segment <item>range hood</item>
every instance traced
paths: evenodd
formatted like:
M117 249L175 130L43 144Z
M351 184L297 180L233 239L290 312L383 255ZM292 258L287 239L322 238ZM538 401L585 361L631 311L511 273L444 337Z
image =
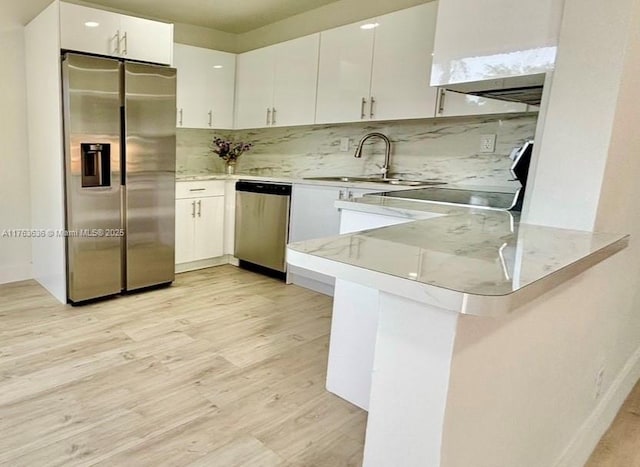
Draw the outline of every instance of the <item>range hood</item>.
M540 105L544 81L545 81L545 73L484 80L480 81L451 84L447 84L442 86L446 90L489 98L512 102L522 103L535 106Z

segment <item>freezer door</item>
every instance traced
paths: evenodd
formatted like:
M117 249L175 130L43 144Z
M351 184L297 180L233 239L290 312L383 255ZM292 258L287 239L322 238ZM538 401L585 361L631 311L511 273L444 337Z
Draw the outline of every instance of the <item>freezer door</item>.
M67 245L67 296L70 301L77 302L119 293L122 285L121 241L120 233L121 225L120 123L121 96L120 91L120 63L114 60L71 54L67 54L62 62L65 157L66 211Z
M176 140L175 112L176 108L176 70L172 68L134 63L124 63L126 136L125 145L125 214L126 236L126 290L133 290L154 285L173 282L175 276L174 246L175 238L175 170Z

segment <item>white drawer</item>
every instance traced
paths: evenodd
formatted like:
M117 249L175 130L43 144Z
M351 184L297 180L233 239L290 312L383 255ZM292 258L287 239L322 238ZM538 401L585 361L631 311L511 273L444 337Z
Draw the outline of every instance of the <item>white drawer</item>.
M197 198L215 196L224 196L225 190L225 180L209 180L207 181L194 181L176 182L176 199Z

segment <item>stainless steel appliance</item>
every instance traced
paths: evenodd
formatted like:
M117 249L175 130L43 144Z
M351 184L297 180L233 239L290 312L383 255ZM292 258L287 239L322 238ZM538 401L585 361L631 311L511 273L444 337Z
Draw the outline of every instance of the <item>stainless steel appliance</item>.
M248 266L255 265L281 273L286 272L285 251L288 240L291 189L291 185L287 184L268 183L247 181L238 181L236 187L235 256Z
M516 189L502 188L484 188L480 187L474 188L461 186L455 187L434 187L367 194L363 195L369 197L379 197L399 199L406 199L414 201L423 201L451 205L461 205L478 208L507 211L521 211L522 208L532 154L534 141L529 139L520 147L515 148L509 157L513 160L510 170L512 174L520 183L521 187Z
M128 291L173 282L174 276L175 196L175 140L176 70L166 67L67 53L62 62L65 156L67 252L67 295L70 302L75 303Z

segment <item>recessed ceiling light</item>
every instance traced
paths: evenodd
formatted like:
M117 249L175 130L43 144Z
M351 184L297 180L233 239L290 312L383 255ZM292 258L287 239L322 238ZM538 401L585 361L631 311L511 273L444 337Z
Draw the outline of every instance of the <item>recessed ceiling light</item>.
M84 23L85 26L90 28L94 28L99 26L99 23L94 21L88 21Z
M367 23L360 26L360 28L364 30L368 30L373 29L379 26L379 23Z
M213 68L215 69L219 69L223 68L223 65L214 65Z

